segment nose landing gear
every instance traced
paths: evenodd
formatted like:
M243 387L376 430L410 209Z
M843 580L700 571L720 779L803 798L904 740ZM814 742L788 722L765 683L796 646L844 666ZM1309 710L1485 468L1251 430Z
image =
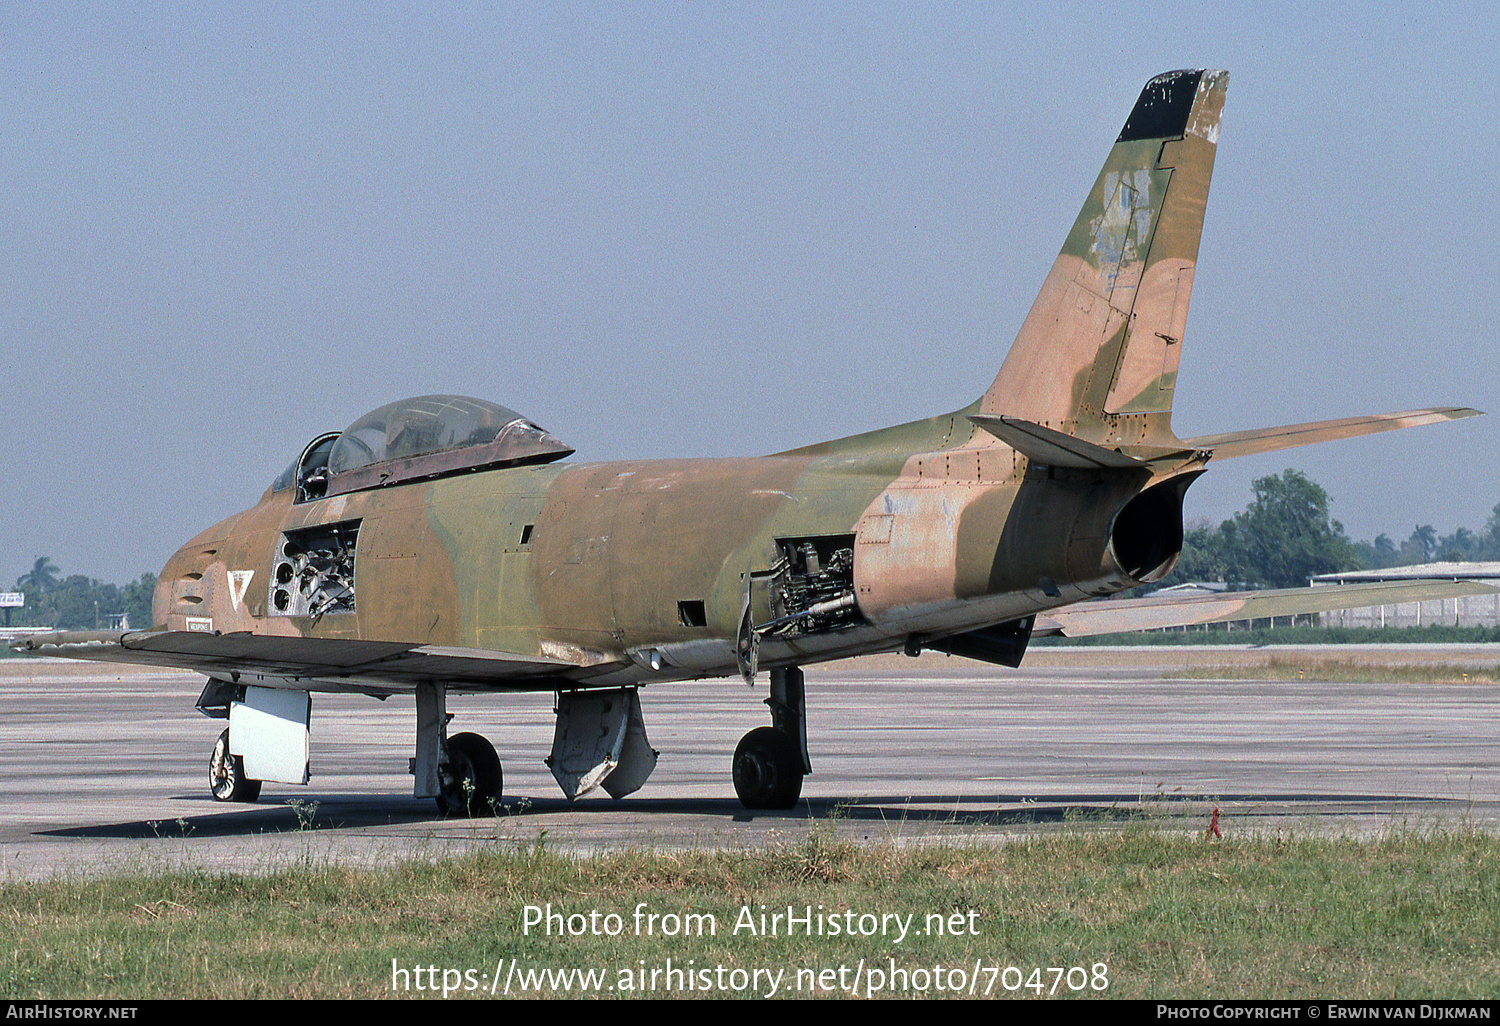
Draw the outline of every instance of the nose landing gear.
M210 759L208 779L211 794L217 802L255 802L262 791L262 781L246 779L241 755L231 755L229 747L229 729L224 729L215 745Z

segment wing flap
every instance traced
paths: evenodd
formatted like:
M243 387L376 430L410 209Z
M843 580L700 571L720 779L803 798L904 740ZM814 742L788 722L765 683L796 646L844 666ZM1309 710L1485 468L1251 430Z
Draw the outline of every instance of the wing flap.
M1328 611L1333 610L1464 597L1499 592L1494 586L1468 581L1414 581L1224 593L1186 597L1129 599L1088 602L1055 609L1038 616L1034 633L1079 637Z

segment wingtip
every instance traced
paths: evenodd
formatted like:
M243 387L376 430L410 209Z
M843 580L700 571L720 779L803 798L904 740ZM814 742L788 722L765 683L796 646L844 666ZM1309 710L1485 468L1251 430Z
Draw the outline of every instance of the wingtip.
M1483 411L1466 407L1438 407L1414 410L1386 415L1389 419L1406 421L1400 426L1413 426L1450 421L1485 415Z

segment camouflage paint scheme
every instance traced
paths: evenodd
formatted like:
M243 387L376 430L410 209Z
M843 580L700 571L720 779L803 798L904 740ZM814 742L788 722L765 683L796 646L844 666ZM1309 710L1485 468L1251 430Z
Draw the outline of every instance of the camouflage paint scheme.
M856 533L856 592L867 625L763 647L762 665L897 648L913 633L950 634L1136 584L1109 552L1109 526L1119 509L1144 486L1198 471L1208 454L1190 453L1154 473L1034 471L1017 452L967 419L970 413L1007 413L1100 443L1170 439L1166 421L1179 346L1157 337L1160 329L1181 334L1223 95L1223 75L1204 82L1189 135L1170 144L1181 159L1163 169L1159 139L1127 139L1116 144L1000 374L980 402L954 414L765 458L531 467L346 495L295 507L287 490L193 539L165 568L155 611L157 624L184 631L186 616L211 617L215 629L468 647L554 657L576 665L568 679L611 684L732 673L744 574L776 563L775 538ZM283 529L362 518L357 614L321 619L266 617L264 600L231 601L227 572L248 569L266 583L276 538ZM627 652L643 646L667 649L670 667L653 673L633 664ZM706 627L682 627L676 603L697 598L706 604ZM757 624L772 618L764 589L755 595ZM1046 596L1037 582L1045 575L1057 582L1060 596ZM530 545L519 545L522 524L536 524ZM1143 309L1125 345L1135 305Z
M593 464L541 462L372 486L299 502L296 486L273 487L255 507L210 528L182 548L163 569L155 602L156 631L115 639L108 655L80 636L52 640L64 654L191 666L213 675L266 674L271 686L392 693L436 680L448 687L551 690L624 686L746 672L736 652L753 639L761 668L789 667L863 653L936 647L1015 664L1039 614L1164 577L1182 546L1182 496L1211 459L1468 416L1468 409L1427 410L1189 439L1175 437L1170 415L1227 80L1224 72L1183 71L1148 82L1097 178L1000 371L982 397L957 412L761 458L673 460ZM358 522L351 610L292 616L272 608L278 543L288 532ZM789 595L834 606L819 613L789 607Z

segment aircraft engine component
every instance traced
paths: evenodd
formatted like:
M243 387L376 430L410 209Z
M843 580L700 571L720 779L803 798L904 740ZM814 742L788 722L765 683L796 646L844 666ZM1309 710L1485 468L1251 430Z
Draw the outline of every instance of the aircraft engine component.
M636 687L609 690L558 692L556 703L557 721L552 751L546 761L563 792L572 801L601 785L612 797L621 798L639 789L654 770L658 753L650 747L645 730Z
M1175 477L1146 489L1124 506L1116 516L1110 530L1110 549L1117 563L1134 579L1145 582L1157 581L1166 576L1175 564L1183 546L1183 497L1189 485L1200 475L1202 471Z
M781 636L797 635L851 626L862 621L854 595L854 534L776 540L783 555L771 577L770 589L772 620L756 627L756 631Z
M251 780L306 784L310 778L309 756L310 692L246 686L243 700L230 703L229 753L243 759L243 771Z

